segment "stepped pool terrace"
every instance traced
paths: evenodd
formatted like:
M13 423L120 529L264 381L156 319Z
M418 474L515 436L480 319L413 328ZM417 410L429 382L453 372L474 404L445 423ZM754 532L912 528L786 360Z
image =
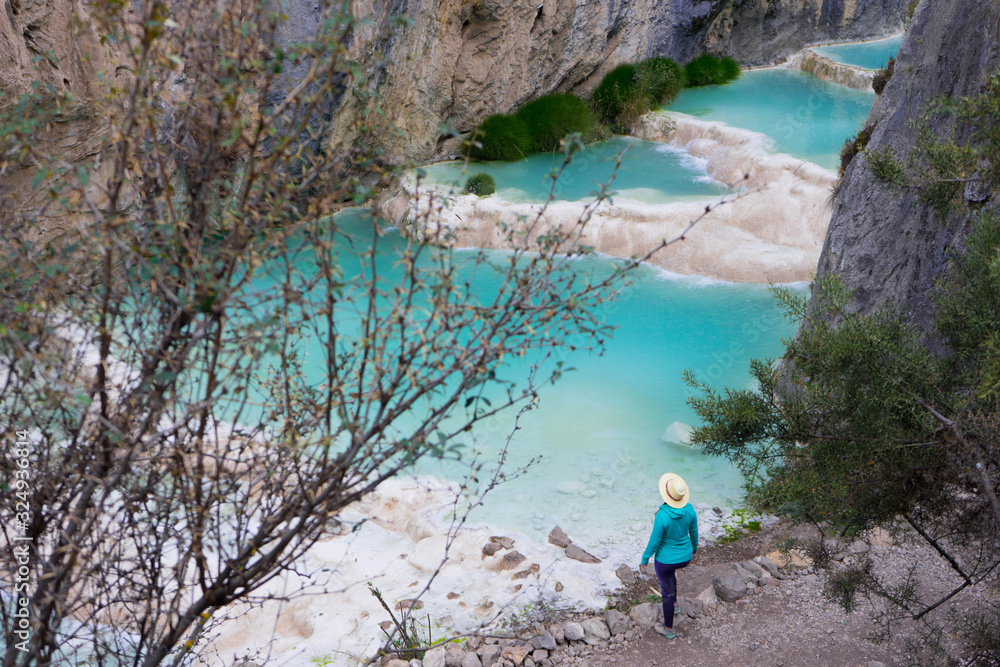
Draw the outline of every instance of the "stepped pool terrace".
M771 68L744 72L738 80L725 85L685 89L665 110L682 113L704 120L724 122L732 126L761 133L770 139L769 149L811 162L831 170L838 168L840 150L844 142L862 127L875 97L874 93L859 91L837 84L823 81L808 73L793 69Z
M813 51L841 63L869 69L878 69L886 65L890 59L895 57L902 43L903 33L880 40L813 47Z
M589 145L575 154L571 163L557 181L554 189L551 174L563 164L564 158L561 153L538 153L516 162L471 162L455 161L432 164L421 168L425 182L458 192L463 190L466 179L473 174L488 173L495 179L498 197L514 203L545 203L552 196L555 201L585 202L593 199L600 186L615 176L611 190L620 198L649 203L660 203L716 197L724 192L725 187L711 178L705 170L704 161L697 160L682 150L667 145L623 137L617 137ZM614 168L618 154L624 152L624 158L617 172Z

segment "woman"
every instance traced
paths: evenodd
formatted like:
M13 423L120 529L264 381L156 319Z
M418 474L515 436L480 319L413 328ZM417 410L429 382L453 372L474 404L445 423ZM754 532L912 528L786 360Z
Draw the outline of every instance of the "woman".
M659 491L665 502L657 511L650 540L642 556L641 569L646 567L650 557L655 555L655 570L661 586L664 624L656 624L655 630L668 639L674 639L673 618L676 611L676 570L687 566L698 549L697 515L689 502L689 489L681 477L673 473L666 473L659 480Z

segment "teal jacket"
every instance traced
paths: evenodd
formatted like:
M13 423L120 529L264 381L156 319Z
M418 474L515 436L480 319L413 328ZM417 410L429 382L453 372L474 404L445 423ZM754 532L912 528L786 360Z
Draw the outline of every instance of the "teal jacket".
M697 516L694 509L690 503L678 509L663 503L657 511L651 536L647 546L642 556L642 565L646 565L652 555L659 562L665 564L679 564L689 561L698 548L698 537Z

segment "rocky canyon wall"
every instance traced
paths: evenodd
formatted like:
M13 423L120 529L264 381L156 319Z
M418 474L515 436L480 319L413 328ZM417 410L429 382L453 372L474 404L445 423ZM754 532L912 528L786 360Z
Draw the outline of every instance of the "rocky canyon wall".
M952 249L961 249L969 218L967 210L942 219L911 190L899 190L875 179L865 158L859 155L848 166L837 198L818 267L818 275L837 274L855 294L854 308L869 313L884 303L898 309L926 331L932 327L932 294L935 282L946 269ZM867 148L872 152L887 148L902 162L916 146L918 130L914 125L931 101L943 96L961 97L981 92L985 78L1000 66L1000 6L990 0L921 0L899 53L894 74L870 111L868 123L875 127ZM947 118L937 118L930 123L936 135L944 137L955 129ZM959 127L955 138L961 142L964 133Z

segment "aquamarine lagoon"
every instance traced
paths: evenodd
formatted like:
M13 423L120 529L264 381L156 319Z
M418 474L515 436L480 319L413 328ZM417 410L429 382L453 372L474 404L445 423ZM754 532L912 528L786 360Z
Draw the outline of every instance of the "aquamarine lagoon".
M710 178L703 163L681 150L663 144L621 137L591 144L575 154L553 188L552 172L560 168L565 159L562 153L547 153L535 154L517 162L469 162L455 161L428 165L420 169L426 182L461 192L468 176L479 173L491 174L496 182L497 196L515 203L545 203L552 196L554 200L575 202L592 200L599 187L614 178L610 189L620 197L650 203L663 203L688 199L709 198L722 194L726 187ZM622 165L615 171L617 156L624 153Z
M484 507L477 509L472 519L543 538L555 522L589 544L620 544L645 532L649 513L659 504L655 482L664 471L673 470L688 479L696 506L741 506L741 476L727 461L704 456L676 435L697 421L686 400L691 391L680 379L685 368L717 386L745 387L752 383L748 371L750 357L776 357L782 353L782 337L791 337L795 329L765 285L714 282L702 278L672 276L652 266L641 266L630 286L595 315L618 328L602 356L586 352L568 353L561 357L569 371L558 383L542 388L537 408L525 414L510 444L508 473L540 456L525 474L494 489ZM463 441L463 463L424 458L414 472L462 481L470 470L466 462L477 457L489 468L515 426L513 412L481 423ZM357 260L370 248L375 233L369 209L349 209L335 218L343 237L338 252L347 277L361 268ZM470 280L472 294L491 294L496 288L497 273L474 268L481 254L507 262L508 253L461 249L447 254L458 268L461 281ZM400 276L399 253L406 242L395 229L383 230L378 240L377 270L388 284ZM325 349L321 339L306 339L300 353L307 382L317 387L324 383ZM618 260L597 254L571 263L571 269L583 279L610 274ZM526 358L504 364L498 373L519 378L537 359ZM274 286L265 268L254 287L265 292ZM310 254L304 250L296 268L307 276L311 268ZM357 334L357 323L348 315L344 324L348 336Z
M886 65L890 59L895 57L902 43L903 33L884 39L865 42L841 44L818 47L814 47L813 50L837 62L869 69L878 69Z
M821 80L811 74L794 69L773 68L745 72L736 80L728 84L684 89L665 110L683 113L705 120L719 121L766 135L772 142L770 148L817 164L828 169L835 169L839 163L839 154L844 142L862 127L875 97L874 93L864 92Z

